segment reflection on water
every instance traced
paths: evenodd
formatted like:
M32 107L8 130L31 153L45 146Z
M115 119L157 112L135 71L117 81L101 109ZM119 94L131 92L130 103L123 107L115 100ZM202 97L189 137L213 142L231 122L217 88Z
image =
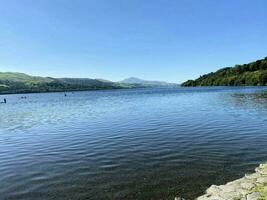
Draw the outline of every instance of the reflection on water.
M260 92L252 93L235 93L230 96L234 99L235 106L243 106L244 108L248 107L256 109L267 109L267 92L265 91L258 91Z
M239 177L252 170L260 162L267 161L267 88L263 87L227 88L209 88L148 89L130 90L122 90L69 93L66 98L63 93L27 94L27 99L21 99L19 95L10 95L0 96L7 99L8 103L0 105L0 198L5 199L60 199L139 199L172 199L177 195L190 199L202 194L210 184L221 184Z

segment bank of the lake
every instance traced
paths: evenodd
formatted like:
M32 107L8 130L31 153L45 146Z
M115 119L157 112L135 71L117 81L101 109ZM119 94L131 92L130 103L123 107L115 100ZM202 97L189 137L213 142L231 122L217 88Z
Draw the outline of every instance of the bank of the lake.
M267 198L267 163L261 165L255 169L255 173L247 174L243 177L239 179L226 183L228 184L218 186L214 185L211 186L207 189L205 194L197 198L196 200L266 200ZM186 200L180 197L176 197L175 200Z
M207 189L206 194L202 196L197 198L197 200L266 200L267 198L267 162L266 164L262 164L258 167L256 168L255 173L245 175L244 177L228 183L226 185L222 185L218 186L214 185Z

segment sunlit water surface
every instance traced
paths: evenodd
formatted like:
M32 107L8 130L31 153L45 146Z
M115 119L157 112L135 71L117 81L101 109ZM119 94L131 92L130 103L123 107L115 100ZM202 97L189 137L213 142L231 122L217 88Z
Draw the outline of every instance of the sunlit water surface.
M245 173L251 172L258 164L267 160L267 87L245 87L243 88L193 88L116 90L67 93L66 97L61 93L32 94L16 95L1 95L0 100L7 98L7 104L0 104L0 200L7 200L136 200L149 200L172 199L176 196L181 196L187 199L192 199L204 192L206 188L212 184L221 184L240 177ZM20 97L27 96L26 100Z

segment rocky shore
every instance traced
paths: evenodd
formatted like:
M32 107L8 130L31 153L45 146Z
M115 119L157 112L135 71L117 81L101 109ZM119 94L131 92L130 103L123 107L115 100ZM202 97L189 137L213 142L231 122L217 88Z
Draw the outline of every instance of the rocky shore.
M251 174L246 174L244 177L220 186L213 185L206 190L206 194L197 198L196 200L267 200L267 162L266 164L262 164L258 167L255 169L255 173ZM179 200L183 198L175 198L175 200Z

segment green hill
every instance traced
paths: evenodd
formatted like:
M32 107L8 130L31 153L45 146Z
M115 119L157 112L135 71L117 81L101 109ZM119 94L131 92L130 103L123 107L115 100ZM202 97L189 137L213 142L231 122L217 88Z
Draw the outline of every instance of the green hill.
M82 78L55 78L47 77L31 76L23 73L9 72L0 72L0 94L9 93L18 93L41 92L46 92L69 91L89 90L110 89L130 88L133 86L129 85L96 79Z
M194 80L189 80L183 83L182 86L263 86L267 85L267 57L263 59L253 62L246 64L241 65L237 65L233 67L227 67L219 70L199 77L198 79Z

